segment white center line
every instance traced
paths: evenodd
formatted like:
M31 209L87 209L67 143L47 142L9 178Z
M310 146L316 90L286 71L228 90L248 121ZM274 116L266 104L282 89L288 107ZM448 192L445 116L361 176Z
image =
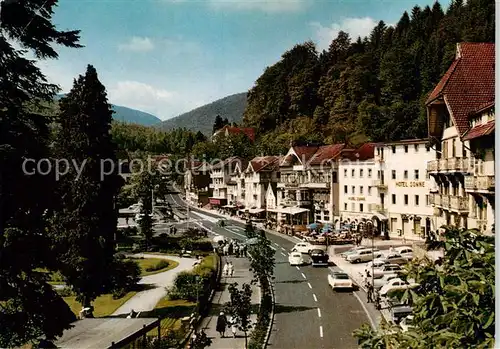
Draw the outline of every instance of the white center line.
M317 308L318 313L318 317L322 318L321 317L321 312L320 308Z
M275 243L274 244L275 246L280 247L279 244Z
M281 251L281 255L282 255L286 257L286 254L282 252Z
M309 282L307 283L310 289L312 289L312 286Z
M320 337L323 338L323 328L324 327L320 326Z
M299 266L296 266L296 269L300 271L300 270Z
M282 247L280 248L284 251L286 251L286 249Z
M302 276L305 280L306 278L306 277L304 273L301 273Z
M317 301L317 297L314 293L313 295L314 301L317 302L318 300Z

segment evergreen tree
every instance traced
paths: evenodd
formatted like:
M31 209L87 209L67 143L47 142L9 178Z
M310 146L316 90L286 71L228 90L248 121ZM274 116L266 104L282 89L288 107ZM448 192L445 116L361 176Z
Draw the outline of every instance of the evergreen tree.
M212 131L212 135L213 134L217 131L221 129L225 126L224 121L220 115L217 115L215 118L213 127Z
M60 31L52 24L52 17L57 1L26 0L22 1L4 1L0 3L0 231L0 347L15 347L44 336L50 340L61 334L75 318L69 308L46 281L45 273L36 272L36 268L46 267L52 263L53 255L49 253L49 242L45 231L46 223L44 212L49 208L51 189L50 177L34 172L35 167L29 164L23 169L23 159L39 160L48 157L48 139L49 135L47 111L43 106L51 102L57 90L56 86L48 84L45 77L32 60L25 59L24 53L31 52L40 59L57 58L56 45L79 47L79 31ZM19 50L10 45L13 40L25 49Z
M110 285L114 265L114 238L117 222L117 214L114 202L123 181L117 173L115 152L116 148L111 140L110 127L112 116L111 107L107 100L105 88L99 81L95 68L89 65L85 74L78 77L74 82L73 88L60 103L60 113L57 119L58 129L54 146L54 153L58 159L65 159L74 163L82 170L79 174L74 165L68 168L68 173L60 178L55 194L60 198L52 218L51 234L54 242L54 251L58 258L58 268L76 294L83 307L90 307L94 299L107 291L121 285Z

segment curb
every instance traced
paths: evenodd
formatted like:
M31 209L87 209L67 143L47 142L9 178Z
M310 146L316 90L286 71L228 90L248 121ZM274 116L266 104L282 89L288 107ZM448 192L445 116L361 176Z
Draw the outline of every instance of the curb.
M262 347L264 349L267 347L271 335L273 324L274 324L275 306L275 300L274 287L269 277L268 280L271 291L272 307L270 317L267 334Z

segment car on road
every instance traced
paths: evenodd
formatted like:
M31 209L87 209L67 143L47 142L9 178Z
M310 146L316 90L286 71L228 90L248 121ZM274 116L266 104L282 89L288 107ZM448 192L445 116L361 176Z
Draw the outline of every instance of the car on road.
M372 259L380 258L384 255L377 249L371 250L373 249L362 249L364 250L359 250L347 256L346 260L351 263L355 263L368 262L374 260Z
M403 264L407 264L409 261L410 260L406 257L405 257L399 253L395 252L389 252L389 253L385 255L382 259L391 264L398 264L402 265Z
M299 252L305 254L309 254L311 250L318 249L326 251L326 245L314 245L308 242L301 242L299 243L298 243L293 247L291 251L294 252Z
M386 274L394 274L402 271L402 269L400 265L396 264L387 264L375 269L374 270L374 278L378 278L381 277Z
M393 250L397 253L398 253L403 257L407 258L408 260L412 260L413 258L413 250L411 247L405 246L399 246L401 247L397 247Z
M288 259L291 267L292 266L300 266L304 264L305 264L304 257L303 259L302 253L298 252L293 252L289 255Z
M312 249L309 254L312 262L311 264L313 267L318 266L328 266L329 264L329 256L324 250L318 249Z
M409 315L407 316L401 320L400 324L399 324L402 329L403 332L407 332L409 330L413 328L415 328L414 323L414 317L413 315Z
M333 291L342 290L352 290L354 287L354 285L348 274L343 272L336 271L332 271L328 274L328 278L327 276L329 286L331 287Z
M366 249L366 247L363 247L359 246L350 249L346 251L341 253L340 255L345 259L347 258L347 256L356 252L363 249Z
M385 285L380 289L379 294L382 297L387 297L388 293L395 290L404 290L415 286L418 284L411 284L399 278L395 278L391 280Z
M379 290L380 289L384 286L391 280L397 278L399 278L399 275L394 273L395 274L386 274L384 275L380 278L375 278L373 281L374 284L373 285L375 290ZM366 281L371 282L371 280L369 277Z

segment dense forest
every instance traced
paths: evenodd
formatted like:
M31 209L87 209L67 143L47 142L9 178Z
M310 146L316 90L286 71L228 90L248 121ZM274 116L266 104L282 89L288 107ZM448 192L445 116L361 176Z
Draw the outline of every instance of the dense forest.
M493 0L454 0L445 12L437 1L432 7L421 8L417 6L402 15L398 23L393 28L380 21L367 38L350 38L346 32L340 32L326 51L318 52L312 41L297 45L283 54L281 60L266 69L249 92L248 103L244 116L244 125L257 128L260 137L259 150L266 153L285 148L291 139L331 143L348 140L352 142L397 140L418 137L425 137L427 133L425 105L425 99L453 61L457 42L494 42L494 24L495 4Z

